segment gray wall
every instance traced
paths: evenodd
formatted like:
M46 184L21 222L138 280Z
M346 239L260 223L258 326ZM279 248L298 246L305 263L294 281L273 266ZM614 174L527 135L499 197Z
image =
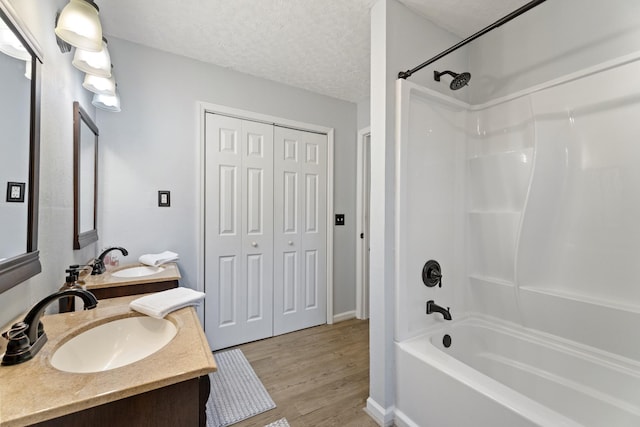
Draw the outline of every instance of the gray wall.
M19 315L44 296L58 289L64 282L65 270L70 264L85 263L95 256L96 244L90 245L79 251L72 250L73 215L73 101L78 101L91 116L95 113L90 101L89 93L81 87L83 74L71 65L71 54L62 55L57 47L53 30L56 12L66 5L67 0L53 0L44 2L37 0L16 0L11 2L25 23L37 39L43 49L44 63L42 70L41 101L41 144L39 246L42 268L42 273L0 295L0 325L7 323Z
M394 334L395 220L395 139L396 83L398 72L412 68L459 41L457 37L414 13L396 0L377 0L371 11L371 52L371 163L372 167L371 190L371 219L370 284L370 397L367 404L367 410L381 422L391 421L395 395L394 385L395 381L393 347ZM427 68L413 75L409 80L451 94L447 82L433 82L433 68ZM466 51L462 49L435 65L441 68L456 70L467 69ZM466 97L466 91L460 90L453 94L457 97Z
M335 212L346 214L346 227L334 227L334 314L355 310L355 206L356 104L335 99L146 47L109 36L109 45L122 102L122 112L115 114L98 110L97 123L100 129L100 194L103 201L99 226L104 245L123 245L131 254L120 262L136 261L140 254L171 250L179 253L184 285L201 289L204 285L198 282L198 251L200 238L197 234L200 220L200 147L198 102L202 101L328 127L335 128ZM157 208L157 190L171 190L171 208Z
M473 77L469 86L472 104L482 103L627 54L640 50L640 26L637 21L640 14L640 2L625 0L563 0L543 3L525 14L473 42L469 50L469 62Z
M370 118L371 98L367 96L367 98L357 103L357 127L358 131L362 130L362 129L370 126Z

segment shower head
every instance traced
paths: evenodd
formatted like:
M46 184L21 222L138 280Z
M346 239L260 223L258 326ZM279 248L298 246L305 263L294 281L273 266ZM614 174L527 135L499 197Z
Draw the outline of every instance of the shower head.
M449 74L454 78L450 84L450 90L457 90L467 85L471 78L471 74L469 72L465 72L458 74L448 70L442 72L434 71L434 81L440 81L440 77L444 74Z

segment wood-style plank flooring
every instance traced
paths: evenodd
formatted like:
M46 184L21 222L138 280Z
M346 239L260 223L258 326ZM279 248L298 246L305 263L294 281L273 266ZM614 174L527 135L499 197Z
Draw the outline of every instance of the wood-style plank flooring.
M364 413L369 386L369 352L368 321L354 319L331 325L319 326L239 346L270 394L278 407L234 425L238 427L261 427L286 416L291 427L322 426L374 427L378 425Z

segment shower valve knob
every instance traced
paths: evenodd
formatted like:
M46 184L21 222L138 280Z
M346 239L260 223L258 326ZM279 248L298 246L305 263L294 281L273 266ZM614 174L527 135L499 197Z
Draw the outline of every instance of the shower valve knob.
M428 260L425 264L422 271L422 279L424 284L428 287L433 287L437 285L442 288L442 275L440 266L438 262L434 260Z

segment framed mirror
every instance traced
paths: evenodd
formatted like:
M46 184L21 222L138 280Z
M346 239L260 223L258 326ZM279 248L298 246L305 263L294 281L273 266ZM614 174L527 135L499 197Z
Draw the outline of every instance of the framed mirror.
M38 44L11 5L8 0L0 0L0 94L0 130L0 193L7 193L0 196L0 293L5 291L39 273L41 268L37 247L38 235L38 216L40 103L40 65L42 61L42 52Z
M98 240L97 225L97 191L98 171L97 166L99 129L78 102L73 102L74 114L74 237L74 249L80 249Z

